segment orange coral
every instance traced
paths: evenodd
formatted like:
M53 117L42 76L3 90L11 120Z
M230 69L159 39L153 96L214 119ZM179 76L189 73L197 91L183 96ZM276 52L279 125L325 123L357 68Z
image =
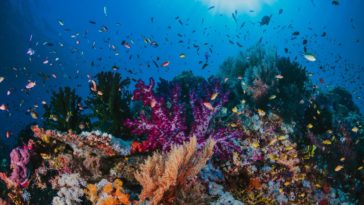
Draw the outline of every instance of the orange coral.
M190 142L186 143L179 147L173 146L170 152L165 154L155 153L150 157L141 165L139 170L135 175L136 180L141 184L143 188L139 198L140 198L139 203L141 203L148 199L151 205L162 204L162 202L172 203L176 198L176 192L185 190L188 179L191 179L195 177L205 165L207 160L213 155L213 149L216 141L210 139L207 141L203 150L199 152L197 149L197 141L196 137L192 137Z
M119 179L115 179L113 183L109 182L102 187L98 189L96 185L92 184L88 184L86 189L85 191L86 195L91 202L95 205L95 204L100 205L125 205L130 204L129 195L122 192L123 188L122 189L123 181Z

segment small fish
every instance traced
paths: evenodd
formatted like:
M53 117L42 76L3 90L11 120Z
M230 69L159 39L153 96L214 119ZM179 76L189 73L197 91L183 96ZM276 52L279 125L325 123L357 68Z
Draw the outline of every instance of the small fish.
M150 102L150 107L153 108L156 106L157 102L155 99L151 99L153 100Z
M235 106L236 107L232 108L232 112L234 113L238 113L238 108Z
M260 117L264 117L266 114L264 110L260 109L258 109L258 114Z
M97 31L102 32L108 32L108 27L104 26L100 26L102 27Z
M308 129L312 129L313 127L314 126L310 123L306 126Z
M352 130L352 132L356 133L360 130L356 127L353 127Z
M2 83L5 79L5 77L1 76L0 77L0 83Z
M131 47L131 45L125 41L121 41L123 42L121 43L125 48L130 49Z
M6 138L10 138L12 134L10 131L6 131Z
M115 65L113 67L112 65L112 70L117 71L115 70L119 70L119 67Z
M5 104L1 104L3 105L0 105L0 110L4 111L8 110L7 106Z
M276 95L273 95L269 97L269 100L273 100L276 99Z
M211 10L215 8L215 6L211 6L207 9L210 10Z
M36 82L34 81L35 82L29 81L27 85L25 87L28 89L30 89L36 86Z
M38 119L38 115L35 111L31 111L30 114L33 119Z
M219 94L217 91L216 93L214 93L212 94L210 99L213 100L215 100Z
M277 79L283 79L285 77L283 75L279 74L274 77Z
M97 91L97 95L102 96L103 96L103 92L101 91Z
M329 140L324 140L322 143L325 145L331 145L333 143Z
M201 68L202 70L206 68L208 65L206 62Z
M60 26L64 26L64 21L62 20L58 20L58 22Z
M346 159L347 158L343 157L341 158L340 159L341 163L342 162L346 160Z
M58 117L55 115L51 114L49 117L49 119L50 119L56 122L58 121Z
M184 53L181 53L179 56L179 58L183 59L187 57L186 56Z
M90 91L97 92L97 86L95 81L93 80L90 81L91 83L92 84L90 89L92 90Z
M26 54L30 56L31 56L35 54L35 51L31 48L28 49Z
M211 104L210 102L204 102L203 104L206 108L210 110L214 110L214 108Z
M161 64L162 67L166 67L169 66L170 62L168 61L166 61Z
M336 166L335 170L334 168L335 172L337 172L343 169L344 167L341 165L337 165L339 166Z
M315 56L313 54L305 53L304 56L305 59L311 62L315 62L317 60Z
M103 8L104 15L107 16L107 7L105 5Z
M86 126L82 121L79 125L79 127L81 130L85 129Z

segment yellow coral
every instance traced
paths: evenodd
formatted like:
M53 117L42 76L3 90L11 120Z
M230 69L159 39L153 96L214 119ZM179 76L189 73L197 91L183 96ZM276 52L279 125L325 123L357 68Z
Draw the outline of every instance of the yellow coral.
M90 201L94 203L97 201L98 197L97 193L97 189L96 185L92 184L88 184L85 191L86 195L88 196Z
M85 191L86 195L91 202L95 205L95 204L100 205L126 205L130 204L129 195L122 192L123 188L123 186L122 188L123 182L119 179L115 179L113 183L109 182L102 187L96 188L98 187L94 184L88 184L86 189Z
M114 184L115 189L122 189L123 184L122 180L118 179L115 179L113 184Z

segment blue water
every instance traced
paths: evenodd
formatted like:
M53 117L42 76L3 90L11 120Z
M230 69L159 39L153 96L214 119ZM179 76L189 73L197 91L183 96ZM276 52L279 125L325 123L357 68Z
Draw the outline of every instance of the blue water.
M52 1L38 1L4 0L0 2L0 73L5 79L0 85L0 103L8 106L10 112L0 111L0 135L3 142L10 145L15 141L15 136L28 123L41 121L32 119L27 110L38 104L37 112L42 113L41 100L49 101L51 91L61 86L69 86L77 88L77 93L82 96L89 95L88 75L92 76L101 70L110 71L114 65L118 66L121 74L135 79L162 78L170 79L185 70L192 70L196 75L209 76L218 73L219 67L227 57L237 55L239 51L249 48L261 39L264 46L276 48L279 55L290 57L306 67L308 71L313 73L312 81L323 89L342 86L350 91L359 107L364 110L363 94L364 62L363 54L364 12L364 0L341 1L337 7L329 1L308 1L278 0L268 3L263 3L252 11L237 7L237 23L232 16L235 9L225 10L215 4L196 0L142 0L124 1L116 0L100 1L72 0ZM309 62L303 58L303 42L304 38L308 40L307 49L316 55L317 62ZM158 57L158 65L168 60L171 64L166 68L156 68L152 61ZM22 91L30 79L38 84L28 92ZM260 25L261 18L266 15L272 15L269 25L265 26ZM145 44L142 38L148 38L158 43L157 48ZM206 54L208 58L208 67L202 70L199 61L205 61ZM26 53L29 48L35 49L35 53L30 60ZM5 139L5 133L8 129L14 134L9 139ZM121 45L122 40L131 44L131 48L127 49ZM294 31L301 32L297 39L291 39ZM98 32L102 26L106 26L109 32ZM186 55L185 59L178 58L181 53ZM194 43L201 48L197 53ZM46 42L52 43L53 46L42 45ZM48 80L43 81L42 76L49 76ZM42 64L48 58L49 64ZM116 46L116 51L112 49L112 45ZM288 54L283 50L288 47ZM236 41L244 47L237 46ZM327 36L321 37L325 31ZM51 77L54 73L58 78ZM76 44L77 39L81 44ZM283 13L279 14L281 8ZM9 89L11 94L7 95ZM233 41L234 45L228 42Z

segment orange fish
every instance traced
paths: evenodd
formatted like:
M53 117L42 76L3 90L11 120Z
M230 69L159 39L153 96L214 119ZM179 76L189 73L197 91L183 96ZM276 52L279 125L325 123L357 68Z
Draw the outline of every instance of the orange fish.
M166 62L163 62L161 66L164 67L165 67L169 66L170 62L168 61L164 61Z
M35 82L29 81L27 85L26 86L27 89L30 89L36 86L36 82L34 81Z
M204 102L203 104L206 108L210 110L214 110L214 107L210 104L212 103L207 102Z
M6 138L10 138L10 137L12 133L10 131L6 131Z
M6 105L5 104L1 104L3 105L0 105L0 110L5 111L8 109Z
M157 102L155 99L153 99L150 104L151 108L154 108L156 106Z
M91 80L92 86L91 87L91 91L96 92L97 92L97 86L95 81L93 80Z

